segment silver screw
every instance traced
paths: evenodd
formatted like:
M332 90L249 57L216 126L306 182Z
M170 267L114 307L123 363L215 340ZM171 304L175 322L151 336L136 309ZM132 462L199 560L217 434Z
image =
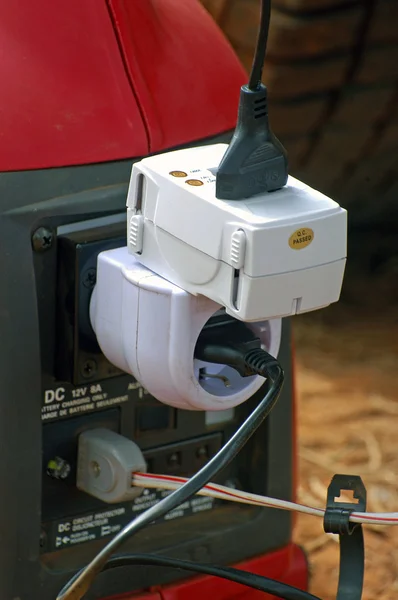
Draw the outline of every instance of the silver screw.
M92 461L91 464L91 468L93 471L94 475L96 478L100 476L101 472L101 468L98 462L94 461Z
M40 227L32 234L32 243L33 249L37 252L43 252L51 248L53 244L54 238L53 232L49 228L45 227Z

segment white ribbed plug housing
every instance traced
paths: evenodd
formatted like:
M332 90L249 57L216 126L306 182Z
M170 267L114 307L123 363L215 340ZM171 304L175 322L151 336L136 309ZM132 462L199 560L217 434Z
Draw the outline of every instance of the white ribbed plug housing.
M257 376L243 378L233 368L202 362L194 358L194 351L198 337L207 321L223 307L206 297L192 295L150 271L139 263L125 247L101 253L98 258L97 271L97 281L90 307L91 321L99 344L106 357L116 366L135 377L148 392L162 402L177 407L191 410L220 411L232 408L246 401L263 385L264 378ZM250 326L261 340L265 349L274 356L278 355L281 333L281 320L274 320L255 323Z

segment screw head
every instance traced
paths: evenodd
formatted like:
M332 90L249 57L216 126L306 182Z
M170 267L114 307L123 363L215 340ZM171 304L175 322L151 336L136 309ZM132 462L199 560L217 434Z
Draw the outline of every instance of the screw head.
M100 476L101 472L101 468L98 462L96 461L92 461L90 465L94 475L96 478Z
M89 268L83 273L82 278L82 282L84 286L85 287L89 289L93 288L96 282L96 269L94 268Z
M53 232L49 228L45 227L40 227L32 234L32 246L35 252L43 252L48 250L52 247L54 239Z
M81 369L81 373L84 378L90 378L94 376L97 371L97 364L95 360L92 359L88 359L83 362Z

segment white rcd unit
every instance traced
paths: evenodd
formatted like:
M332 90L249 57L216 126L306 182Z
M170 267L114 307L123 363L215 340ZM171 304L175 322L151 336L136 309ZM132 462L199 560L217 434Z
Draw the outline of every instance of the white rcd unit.
M128 195L128 248L141 264L163 278L193 295L202 295L225 307L227 313L242 321L253 322L302 313L321 308L339 300L345 267L347 250L347 213L336 202L291 176L283 189L236 201L217 200L215 193L217 168L228 146L223 144L179 150L149 157L133 165Z

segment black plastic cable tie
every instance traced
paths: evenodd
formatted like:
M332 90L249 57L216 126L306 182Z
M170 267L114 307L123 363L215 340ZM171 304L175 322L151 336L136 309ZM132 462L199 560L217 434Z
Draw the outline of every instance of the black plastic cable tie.
M364 543L362 525L350 522L350 517L353 512L366 512L366 489L360 477L353 475L335 475L328 488L327 503L324 519L324 527L325 533L339 534L340 550L340 563L338 589L336 600L361 600L362 596L364 576L365 558ZM345 502L339 500L343 491L353 491L354 502Z

